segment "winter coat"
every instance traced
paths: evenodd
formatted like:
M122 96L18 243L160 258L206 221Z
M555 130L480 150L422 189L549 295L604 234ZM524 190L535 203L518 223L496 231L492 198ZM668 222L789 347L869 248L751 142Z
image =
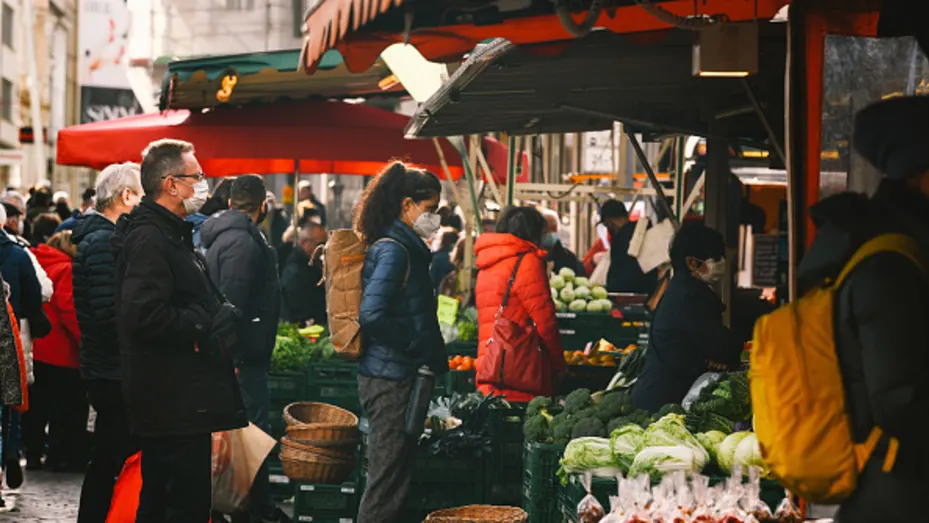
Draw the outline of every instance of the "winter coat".
M836 296L835 331L837 349L855 441L863 442L875 424L900 441L896 464L890 473L881 472L880 467L886 453L886 441L882 440L867 465L853 495L842 504L839 514L842 523L879 521L896 522L925 520L923 501L929 497L929 421L925 415L929 397L929 288L926 273L900 254L882 253L865 260L850 275ZM819 278L837 275L853 252L867 240L880 233L897 232L906 234L918 241L925 259L929 259L929 199L904 188L899 182L884 181L873 199L847 194L824 200L811 212L818 226L817 238L800 265L800 280L808 286Z
M227 210L215 214L205 221L201 227L202 246L207 250L206 259L210 277L225 297L243 313L237 344L232 348L235 364L269 368L275 340L281 305L281 292L275 253L262 233L248 215L236 210Z
M484 348L492 333L496 314L500 307L507 284L519 255L525 254L512 287L510 297L503 314L506 318L520 325L534 324L540 337L544 351L549 357L552 377L561 374L564 369L563 347L558 330L554 305L548 283L544 261L546 253L536 245L510 234L486 233L480 236L475 244L478 272L476 287L476 302L478 313L479 335L478 355L479 361L484 358ZM493 392L505 394L509 401L528 401L534 396L515 390L497 390L487 384L478 383L480 390L486 394ZM546 393L550 394L554 391L551 385Z
M690 273L681 272L674 275L656 311L652 322L649 348L646 354L644 368L632 392L632 401L635 407L655 412L668 403L680 403L696 379L707 370L709 361L734 366L738 364L744 341L731 332L722 322L723 304L717 295L706 283L693 277Z
M6 233L0 233L0 272L5 280L10 286L10 302L18 319L24 319L38 313L42 304L42 290L33 263L26 249L17 244Z
M560 241L556 241L554 245L548 250L546 261L553 262L553 269L556 274L563 268L568 268L574 271L576 276L584 277L589 274L586 270L584 265L571 250L564 247Z
M435 292L429 274L431 254L422 239L408 226L396 219L385 233L386 241L377 241L368 247L362 272L363 292L360 310L360 324L363 336L363 355L360 361L359 372L363 376L399 381L414 377L419 367L426 365L438 375L448 371L445 348L436 317L437 304Z
M325 287L318 284L323 276L322 271L319 267L310 265L309 259L302 248L295 248L291 253L283 269L281 280L282 306L281 319L285 321L302 324L311 319L318 324L325 324L327 319Z
M643 273L637 259L628 254L629 246L636 226L636 222L628 222L615 234L611 238L610 254L611 258L609 271L607 277L607 288L610 292L633 293L650 295L655 289L657 285L657 268L647 274Z
M448 249L444 249L434 252L430 266L430 276L437 291L442 281L447 275L455 270L455 266L451 261L451 251Z
M81 374L84 379L103 379L117 381L122 379L118 337L116 327L115 293L116 281L115 258L111 242L116 225L100 213L92 213L81 219L73 231L72 241L79 246L73 262L73 281L74 303L81 334L80 363Z
M116 251L117 319L124 376L123 386L132 432L141 437L158 437L216 432L246 426L246 416L230 355L209 337L212 320L221 307L221 298L211 284L204 260L193 250L191 225L148 198L143 198L142 203L131 213L120 218L113 239L113 246Z
M72 275L72 260L69 255L45 244L31 250L53 282L54 290L51 302L43 304L43 309L51 325L51 332L44 337L33 340L33 360L56 366L77 369L79 365L79 351L81 336L78 324L73 296Z

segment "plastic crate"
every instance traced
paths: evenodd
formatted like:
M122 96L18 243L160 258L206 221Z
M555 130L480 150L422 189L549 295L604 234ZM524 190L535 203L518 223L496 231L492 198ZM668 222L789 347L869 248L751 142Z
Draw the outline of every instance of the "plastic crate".
M304 399L306 378L305 373L299 372L275 372L269 374L268 384L269 390L269 396L272 403L280 403L287 404Z
M304 483L297 482L295 486L294 517L295 521L317 521L321 519L336 520L340 518L354 518L357 512L361 494L360 488L354 483L344 483L340 485L328 485ZM308 516L315 519L300 519L301 516Z
M485 497L487 503L502 505L519 505L522 497L523 449L524 440L522 428L526 410L520 406L506 409L490 409L488 420L488 430L493 442L493 450L487 461L485 469L486 477L485 484L486 490Z
M474 379L475 379L475 371L470 371L450 370L437 381L434 396L451 396L456 393L461 394L467 394L476 391Z
M456 355L476 357L477 355L477 341L454 341L446 344L446 353L452 356Z
M285 500L294 496L294 483L284 474L282 466L278 459L277 454L275 453L268 457L269 483L272 497L278 500Z
M602 338L620 347L637 342L640 333L648 328L648 323L625 321L608 314L573 312L558 312L557 317L557 322L563 345L568 350L583 350L588 342L595 342Z
M306 400L331 404L351 411L357 414L361 412L361 405L357 388L357 364L335 360L313 362L308 369L306 377Z
M556 475L560 460L564 451L564 446L551 444L533 443L526 443L523 448L522 506L528 513L530 523L547 523L561 520L558 501L558 492L560 488L560 482Z

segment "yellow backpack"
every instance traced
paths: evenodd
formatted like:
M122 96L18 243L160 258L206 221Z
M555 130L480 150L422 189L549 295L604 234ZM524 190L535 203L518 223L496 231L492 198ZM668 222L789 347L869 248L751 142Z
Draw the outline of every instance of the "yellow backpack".
M836 503L848 497L856 488L858 476L881 437L883 431L875 425L865 443L858 444L853 441L834 335L834 299L843 282L860 262L877 253L894 252L905 256L919 266L924 267L916 241L902 234L885 234L868 241L857 250L835 280L809 292L799 299L757 320L751 352L750 387L754 412L754 424L762 455L773 476L794 493L811 502ZM899 443L896 438L890 437L882 469L888 473L893 467Z

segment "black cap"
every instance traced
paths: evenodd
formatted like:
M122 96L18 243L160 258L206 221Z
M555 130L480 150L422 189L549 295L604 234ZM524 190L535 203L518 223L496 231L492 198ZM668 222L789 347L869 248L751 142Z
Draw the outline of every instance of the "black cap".
M5 202L3 202L4 209L8 218L14 217L22 215L22 213L19 208L12 204Z
M929 96L911 96L890 99L875 103L858 112L855 118L853 142L856 150L888 178L893 179L903 179L929 170Z
M602 204L600 208L600 223L603 223L607 220L613 218L628 218L628 211L623 203L613 199L610 199Z

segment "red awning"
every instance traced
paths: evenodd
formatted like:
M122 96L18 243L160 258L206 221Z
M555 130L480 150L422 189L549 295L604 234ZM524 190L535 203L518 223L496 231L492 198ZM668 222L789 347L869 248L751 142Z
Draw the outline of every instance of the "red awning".
M100 169L112 163L140 160L141 152L149 142L162 138L174 138L193 142L205 173L214 177L253 173L264 174L293 173L298 161L300 173L319 173L376 175L391 158L404 160L441 176L443 172L432 140L409 140L404 138L404 129L409 117L374 107L331 101L313 101L239 107L220 107L204 112L172 110L68 127L58 132L58 164L84 166ZM504 180L506 175L506 147L493 139L484 139L483 147L496 180ZM462 177L461 157L446 139L440 139L444 154L454 178Z
M309 15L305 23L305 37L301 63L307 72L312 73L318 60L327 50L335 48L342 54L349 70L356 73L366 71L387 46L404 41L404 35L399 33L364 31L364 25L392 7L402 5L404 0L323 0L321 5ZM482 41L492 38L505 38L516 45L573 39L572 35L566 31L556 15L547 15L505 19L502 23L487 25L453 25L413 29L408 42L417 47L424 57L433 61L457 61ZM732 21L772 18L788 0L703 0L696 4L700 14L724 14ZM668 29L670 25L656 18L637 5L606 9L594 25L622 34ZM666 10L682 16L694 15L694 0L670 0L656 3ZM579 13L575 16L580 19L583 14Z

